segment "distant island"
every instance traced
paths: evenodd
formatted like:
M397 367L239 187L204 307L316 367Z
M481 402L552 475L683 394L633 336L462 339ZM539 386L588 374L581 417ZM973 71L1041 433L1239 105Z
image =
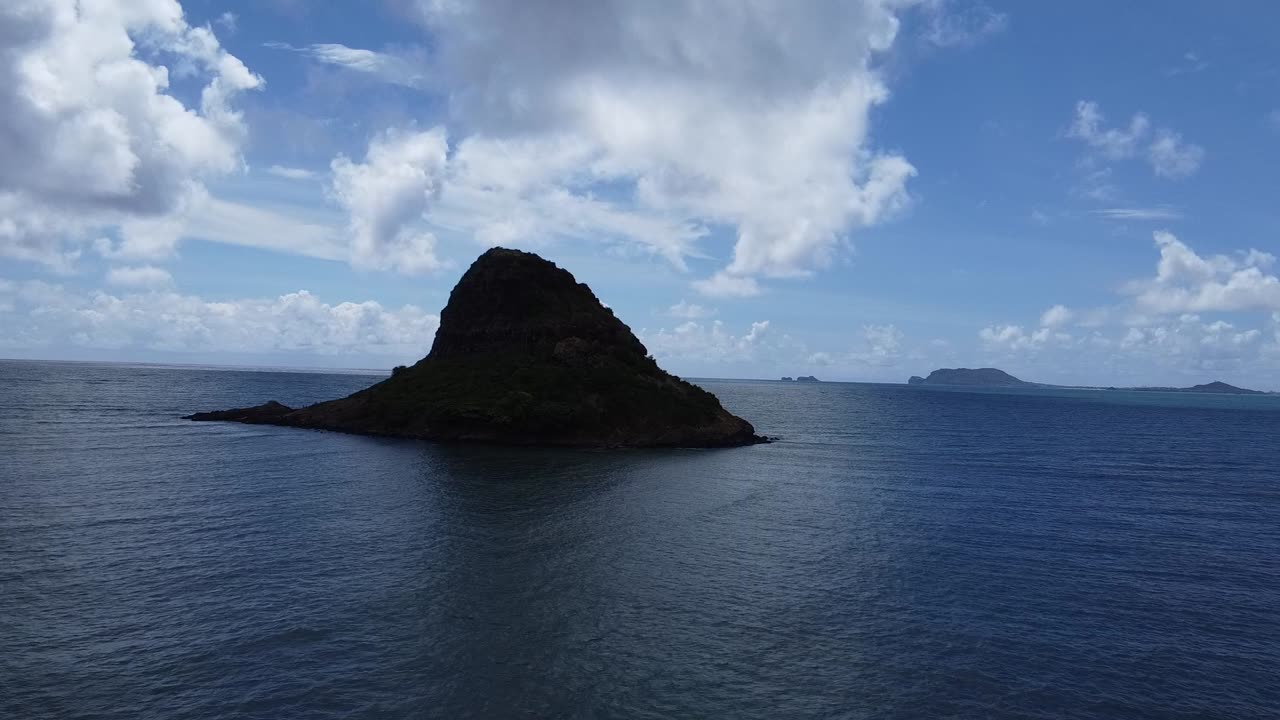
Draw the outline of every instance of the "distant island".
M1129 391L1162 392L1176 392L1222 394L1255 395L1265 395L1271 393L1238 387L1219 381L1205 383L1186 388L1162 387L1105 388L1111 390L1123 389Z
M779 381L786 382L792 382L813 383L822 382L814 376L799 376L795 378L788 376L783 376Z
M1251 395L1265 395L1270 393L1237 387L1220 381L1216 381L1185 388L1167 387L1133 387L1127 388L1107 387L1103 388L1079 386L1065 386L1036 383L1024 381L996 368L960 368L948 369L944 368L933 371L927 377L911 376L907 384L915 386L979 387L1063 388L1068 389L1096 389L1118 391L1170 392Z
M962 368L954 369L939 369L934 371L927 377L912 376L907 383L911 385L981 386L996 387L1034 387L1034 384L1023 381L1001 370L994 368L980 368L976 369Z
M187 419L278 425L372 435L524 445L605 447L728 447L764 442L750 423L726 411L714 395L662 370L630 329L567 271L534 254L495 247L478 257L452 290L429 354L411 367L396 367L390 378L348 397L295 409L273 401L253 407L192 414Z

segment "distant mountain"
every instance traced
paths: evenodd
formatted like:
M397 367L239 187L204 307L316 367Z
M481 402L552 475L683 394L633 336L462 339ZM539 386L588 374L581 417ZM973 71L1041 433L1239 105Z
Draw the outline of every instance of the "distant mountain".
M1026 382L995 368L978 368L937 369L926 377L912 376L908 381L908 385L915 385L987 387L1070 388L1074 386L1060 386ZM1119 390L1126 391L1256 395L1265 395L1269 393L1237 387L1220 381L1215 381L1186 388L1164 387L1151 387L1119 388L1115 387L1097 388L1090 387L1085 389Z
M977 369L961 368L954 369L939 369L934 371L926 378L915 376L911 377L908 382L912 385L973 386L1002 387L1035 387L1034 383L1025 382L1001 370L994 368L981 368Z

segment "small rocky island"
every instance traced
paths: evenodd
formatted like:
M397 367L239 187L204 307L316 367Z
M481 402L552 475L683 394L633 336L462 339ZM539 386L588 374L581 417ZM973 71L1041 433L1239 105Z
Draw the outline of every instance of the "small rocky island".
M784 376L779 381L784 382L816 383L821 381L814 376L800 376L793 378L789 376Z
M350 396L294 410L275 401L254 407L193 414L187 419L276 425L372 435L522 445L601 447L729 447L765 442L748 422L726 411L714 395L662 370L629 328L568 272L534 254L496 247L479 256L452 290L429 354L411 367L397 368L390 378Z

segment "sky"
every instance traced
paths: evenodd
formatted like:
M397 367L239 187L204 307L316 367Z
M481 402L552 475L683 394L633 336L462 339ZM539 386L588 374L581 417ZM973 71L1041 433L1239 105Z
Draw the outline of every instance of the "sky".
M830 380L900 382L938 367L997 366L1031 381L1094 385L1192 384L1211 380L1280 391L1280 180L1280 53L1272 39L1280 5L1246 1L1227 14L1211 3L916 0L625 2L621 0L252 0L8 0L0 6L0 357L385 369L426 355L451 286L485 247L508 246L536 252L570 270L628 323L664 368L684 376L765 378L812 374Z

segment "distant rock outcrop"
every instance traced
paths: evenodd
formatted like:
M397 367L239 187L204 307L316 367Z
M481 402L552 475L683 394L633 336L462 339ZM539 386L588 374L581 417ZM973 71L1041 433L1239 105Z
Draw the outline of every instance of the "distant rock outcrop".
M933 371L926 379L915 375L909 379L908 383L912 385L980 386L995 387L1031 387L1036 385L1021 380L1001 370L994 368L981 368L977 369L961 368L954 369L940 369Z
M814 376L800 376L793 378L789 376L785 376L781 378L781 382L796 382L813 383L820 382L820 380Z
M713 394L662 371L630 329L568 272L534 254L495 247L476 260L453 289L429 355L411 367L398 369L390 378L351 396L295 410L274 402L255 407L191 415L190 419L281 425L375 435L527 445L614 447L684 446L689 447L735 446L763 442L750 423L727 412Z

